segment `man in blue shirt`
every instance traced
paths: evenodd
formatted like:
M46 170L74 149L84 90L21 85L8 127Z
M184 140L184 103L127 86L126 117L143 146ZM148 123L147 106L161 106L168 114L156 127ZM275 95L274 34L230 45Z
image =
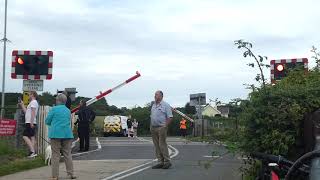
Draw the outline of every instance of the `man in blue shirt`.
M163 101L163 92L161 91L156 91L155 96L155 101L152 105L151 110L151 125L150 129L151 131L152 137L156 152L156 156L158 160L158 164L152 167L154 169L167 169L171 167L170 158L168 150L168 146L166 141L168 126L171 122L173 117L172 112L171 106L167 103Z

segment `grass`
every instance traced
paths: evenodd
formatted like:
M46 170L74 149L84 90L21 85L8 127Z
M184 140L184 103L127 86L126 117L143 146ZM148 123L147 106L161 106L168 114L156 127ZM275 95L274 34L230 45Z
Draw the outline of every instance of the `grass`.
M40 156L34 159L27 159L26 157L27 155L25 151L21 150L17 150L11 147L10 144L5 141L1 140L3 141L0 141L0 176L2 176L18 172L36 168L41 167L45 165L44 160L44 158Z
M221 133L222 130L221 129L219 133L217 133L217 130L215 136L206 136L203 138L199 137L195 137L189 136L186 138L191 141L198 142L207 142L212 143L216 141L214 140L217 140L221 142L226 145L226 148L229 152L234 153L238 152L240 151L239 144L236 139L235 135L231 133Z
M40 156L34 159L17 159L8 163L0 165L0 176L2 176L10 174L36 168L40 167L45 166L44 159L44 158Z

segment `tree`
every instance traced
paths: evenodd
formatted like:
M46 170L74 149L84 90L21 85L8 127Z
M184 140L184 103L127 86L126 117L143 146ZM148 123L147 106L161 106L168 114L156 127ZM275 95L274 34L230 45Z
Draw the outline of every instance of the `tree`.
M39 103L42 105L46 105L51 106L55 104L55 97L49 92L43 92L42 95L39 95Z
M311 57L314 59L315 59L316 63L316 68L319 69L320 67L320 52L318 52L316 47L314 46L312 46L311 52L315 54Z
M190 106L190 105L189 101L187 104L186 102L185 109L185 113L188 114L192 115L196 114L196 110L195 106Z
M257 57L252 51L252 43L241 40L238 40L234 41L235 45L238 46L239 49L245 49L245 51L243 54L243 55L245 58L249 56L254 58L255 62L247 64L249 66L253 68L255 67L255 63L257 65L260 71L260 73L256 75L256 76L255 80L259 82L263 81L262 82L263 87L267 86L266 85L266 80L263 72L263 68L265 67L269 67L271 66L266 64L265 65L264 60L267 60L267 58L266 56L262 57L263 56L258 55L259 59Z

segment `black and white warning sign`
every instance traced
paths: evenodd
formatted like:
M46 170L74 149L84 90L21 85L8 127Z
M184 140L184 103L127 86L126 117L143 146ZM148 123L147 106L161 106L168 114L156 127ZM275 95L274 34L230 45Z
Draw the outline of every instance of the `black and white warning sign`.
M23 91L43 91L43 80L23 80Z

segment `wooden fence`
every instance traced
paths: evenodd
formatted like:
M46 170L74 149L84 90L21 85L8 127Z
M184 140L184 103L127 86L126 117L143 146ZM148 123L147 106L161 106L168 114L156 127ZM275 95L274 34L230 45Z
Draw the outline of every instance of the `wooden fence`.
M45 150L48 146L49 144L48 142L50 141L48 137L48 127L45 123L45 120L49 111L52 108L48 106L40 106L39 108L37 122L38 120L37 125L38 125L37 134L36 141L37 139L37 150L38 154L45 154Z

